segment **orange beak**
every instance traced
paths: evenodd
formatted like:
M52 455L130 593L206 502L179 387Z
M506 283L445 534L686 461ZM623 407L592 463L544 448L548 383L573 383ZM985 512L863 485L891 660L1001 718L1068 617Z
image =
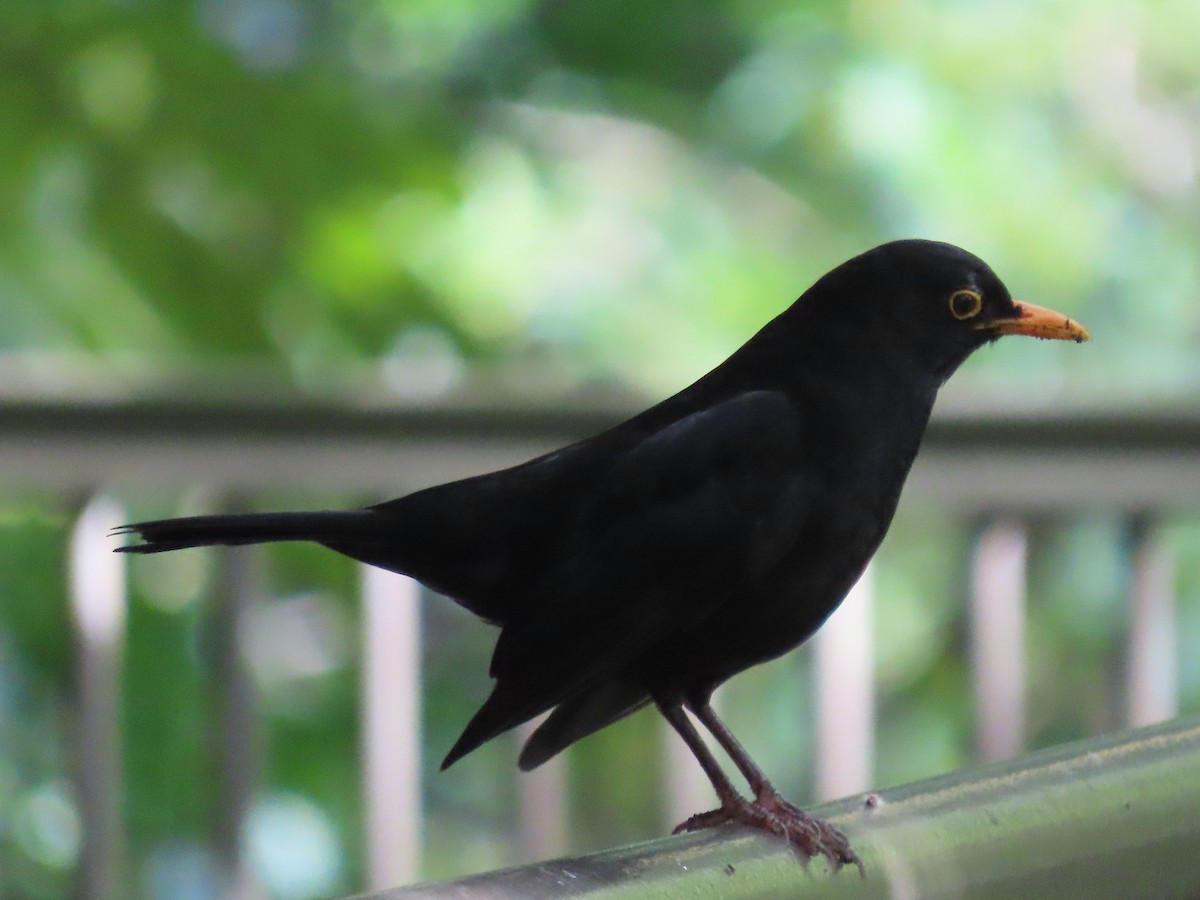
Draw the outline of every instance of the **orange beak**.
M1043 339L1062 340L1071 340L1080 343L1090 340L1090 335L1087 329L1080 324L1055 311L1029 303L1015 301L1016 315L1006 318L994 319L979 326L1003 334L1024 335Z

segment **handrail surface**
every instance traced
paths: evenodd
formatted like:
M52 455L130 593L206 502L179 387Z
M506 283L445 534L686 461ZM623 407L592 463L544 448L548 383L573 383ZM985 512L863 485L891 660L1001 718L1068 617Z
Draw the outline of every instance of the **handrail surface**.
M664 839L582 857L557 860L445 882L361 895L357 900L441 900L450 898L587 898L605 900L644 898L894 898L1181 898L1200 894L1200 718L1193 715L1152 727L1122 732L1033 753L1019 758L814 807L812 812L843 827L866 866L863 880L850 866L833 875L824 859L802 864L782 842L746 829L722 829Z

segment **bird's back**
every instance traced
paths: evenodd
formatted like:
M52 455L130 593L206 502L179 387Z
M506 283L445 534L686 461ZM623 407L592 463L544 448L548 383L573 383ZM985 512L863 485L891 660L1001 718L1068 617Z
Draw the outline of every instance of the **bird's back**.
M527 610L577 538L579 521L585 516L596 485L604 480L623 457L650 436L686 414L692 404L681 393L604 432L513 467L427 488L373 507L389 522L371 544L329 544L332 548L367 563L413 576L491 623L504 625L515 611Z

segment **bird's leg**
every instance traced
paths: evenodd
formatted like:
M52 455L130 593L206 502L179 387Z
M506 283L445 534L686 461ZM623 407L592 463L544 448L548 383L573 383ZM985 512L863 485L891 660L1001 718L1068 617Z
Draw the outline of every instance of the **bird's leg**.
M745 778L756 798L761 799L765 793L776 793L774 788L737 738L716 714L710 702L689 704L690 709L715 738Z
M680 736L696 758L712 785L721 803L721 809L693 816L674 829L674 833L695 830L728 821L728 817L721 817L722 811L748 803L736 790L687 716L679 703L668 705L659 703L659 710Z
M691 703L689 707L719 743L746 779L755 797L753 803L748 803L734 791L681 709L676 709L675 714L684 724L667 717L697 756L717 791L722 804L719 809L692 817L676 830L694 830L727 821L734 821L781 835L806 856L824 855L836 870L844 864L855 864L863 875L863 865L840 830L826 822L809 815L783 798L734 735L716 714L708 700L701 703ZM724 795L705 762L706 756L728 788ZM685 728L691 731L695 743L685 735Z

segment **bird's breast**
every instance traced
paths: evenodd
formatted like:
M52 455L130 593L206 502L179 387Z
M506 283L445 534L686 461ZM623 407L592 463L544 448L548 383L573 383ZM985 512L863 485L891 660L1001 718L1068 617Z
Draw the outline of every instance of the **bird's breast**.
M820 450L810 451L803 472L797 475L807 488L782 501L776 515L761 523L760 546L771 547L768 564L747 566L744 580L713 616L690 633L673 635L670 650L661 654L674 672L688 672L696 684L712 687L744 669L786 653L811 637L842 601L875 552L890 525L906 477L920 441L921 430L884 428L871 434L855 434L851 429L828 434Z

